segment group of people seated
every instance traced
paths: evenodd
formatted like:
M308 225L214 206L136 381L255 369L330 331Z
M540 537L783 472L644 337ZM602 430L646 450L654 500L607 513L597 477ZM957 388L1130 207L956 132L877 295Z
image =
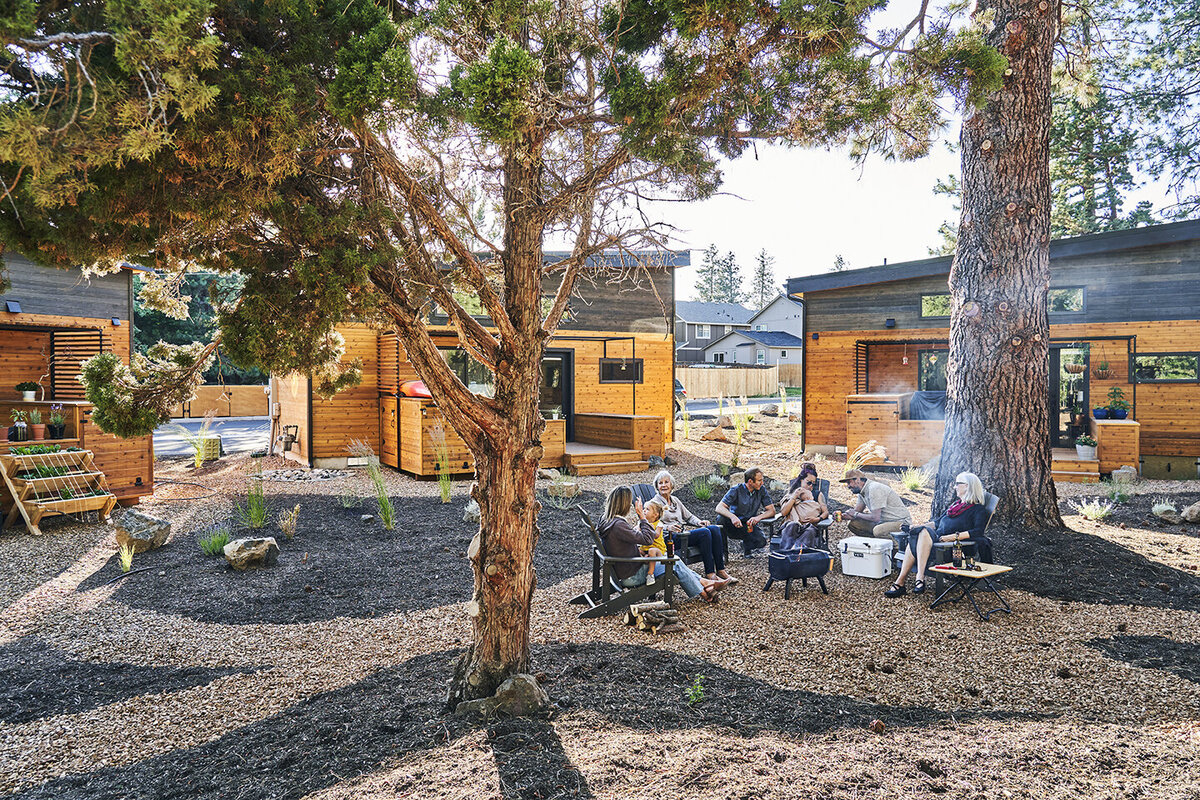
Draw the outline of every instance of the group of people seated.
M711 602L727 587L738 582L724 567L725 540L741 539L744 557L750 558L768 542L761 532L761 522L776 517L776 504L765 488L766 478L761 468L746 469L743 482L729 489L715 508L720 525L693 515L674 494L675 478L664 469L652 481L657 494L646 503L634 498L630 486L618 486L609 493L598 531L610 556L618 558L660 558L664 560L638 563L619 562L613 567L618 583L627 588L654 582L670 564L686 594ZM984 505L985 493L979 478L970 472L957 475L955 486L957 500L937 519L913 528L911 514L896 491L884 482L873 480L860 470L849 470L841 480L857 498L854 507L841 513L853 535L887 538L898 532L908 535L899 576L884 593L889 599L906 594L906 577L915 570L914 595L923 592L933 542L981 541L988 516ZM822 542L818 524L831 515L828 497L823 493L815 464L806 461L778 504L781 551L794 552L815 548ZM668 553L686 546L698 547L704 575L697 574L679 558L669 558ZM631 511L636 514L637 524L631 524ZM672 547L668 549L665 537L671 537Z

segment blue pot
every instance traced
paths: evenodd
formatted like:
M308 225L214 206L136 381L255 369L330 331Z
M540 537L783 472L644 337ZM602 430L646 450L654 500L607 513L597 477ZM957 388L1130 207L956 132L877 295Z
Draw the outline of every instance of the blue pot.
M1093 417L1098 420L1108 419L1109 414L1108 409L1103 407L1099 408L1093 408Z
M1110 418L1119 420L1127 418L1128 414L1128 409L1109 409Z

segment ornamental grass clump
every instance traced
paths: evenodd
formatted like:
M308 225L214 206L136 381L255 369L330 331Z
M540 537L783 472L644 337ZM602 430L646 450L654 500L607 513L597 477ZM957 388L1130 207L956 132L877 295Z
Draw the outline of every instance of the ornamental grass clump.
M296 504L292 510L278 515L277 520L278 527L288 540L292 539L296 533L297 527L300 504Z
M886 460L887 454L886 448L878 444L876 440L870 440L858 446L852 453L848 454L843 472L843 478L850 470L858 470L867 463L876 460L882 461Z
M901 484L907 489L911 491L918 491L927 487L931 481L931 477L927 471L922 468L909 465L900 475Z
M201 425L195 432L180 423L173 423L168 427L182 438L193 451L193 464L196 469L202 467L205 459L206 441L214 421L215 411L210 410L205 416Z
M122 573L128 573L132 566L134 552L134 548L132 544L121 545L118 551L120 565Z
M396 517L395 509L390 499L378 459L370 445L363 441L355 439L350 442L349 451L354 457L364 460L368 475L375 492L381 524L387 530L395 529Z
M712 497L712 488L706 476L700 476L695 478L691 482L691 487L694 497L701 502L708 502Z
M265 491L260 464L250 483L247 494L247 502L244 506L240 504L236 505L237 515L244 527L255 530L265 527L268 514L265 499Z
M1104 520L1112 514L1113 504L1099 499L1090 499L1082 502L1072 504L1076 511L1089 520L1096 522Z
M200 548L205 555L210 556L218 556L222 554L225 546L231 541L230 532L224 527L218 528L208 535L199 537L198 542Z

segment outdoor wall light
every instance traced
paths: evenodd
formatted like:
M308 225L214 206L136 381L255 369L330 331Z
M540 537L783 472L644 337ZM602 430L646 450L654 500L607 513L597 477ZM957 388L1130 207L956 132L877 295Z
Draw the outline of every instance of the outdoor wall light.
M885 328L893 328L896 326L896 322L894 318L887 318L885 321Z
M119 318L115 317L111 319L112 325L116 327L120 327L121 325L121 321Z
M817 341L815 340L819 340L819 332L813 332L812 335L812 340Z
M19 301L15 300L8 300L5 302L6 308L7 313L21 313L21 306Z

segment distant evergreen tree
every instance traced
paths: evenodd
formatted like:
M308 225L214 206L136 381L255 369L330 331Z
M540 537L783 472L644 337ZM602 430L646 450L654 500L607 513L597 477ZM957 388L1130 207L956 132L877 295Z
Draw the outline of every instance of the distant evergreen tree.
M764 247L757 255L751 286L751 298L754 302L757 310L761 310L779 294L776 287L773 266L775 258L769 255Z
M749 301L749 295L742 287L743 280L740 268L736 260L736 254L730 250L726 255L718 260L719 267L717 271L718 279L717 285L718 293L717 301L741 304Z
M849 265L845 258L840 254L836 254L834 261L830 271L839 272L846 270Z
M705 249L702 262L698 268L696 286L696 299L703 302L718 302L724 300L720 273L722 268L721 261L717 247L714 242Z

